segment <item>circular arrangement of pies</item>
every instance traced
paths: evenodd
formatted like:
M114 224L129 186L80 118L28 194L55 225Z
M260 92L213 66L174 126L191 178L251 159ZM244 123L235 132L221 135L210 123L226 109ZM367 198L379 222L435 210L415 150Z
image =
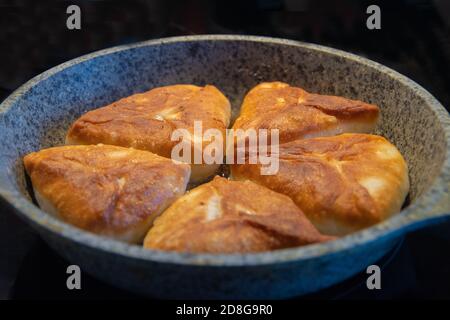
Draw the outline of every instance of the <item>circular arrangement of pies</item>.
M216 176L219 164L187 164L170 160L175 143L171 138L173 130L182 129L195 135L194 122L202 121L203 130L217 129L224 135L230 124L230 102L215 86L174 85L158 88L122 99L104 107L89 111L73 123L66 136L66 145L30 153L24 157L24 166L31 179L36 200L42 209L77 227L100 235L138 244L151 249L186 252L231 253L259 252L328 241L373 225L400 211L409 190L408 167L398 149L383 137L371 134L379 118L379 108L375 105L341 97L313 94L281 82L261 83L249 91L242 103L240 114L233 124L232 129L279 129L279 145L277 149L279 170L273 175L261 175L261 165L248 163L229 164L231 175L227 178ZM198 186L188 191L189 182Z

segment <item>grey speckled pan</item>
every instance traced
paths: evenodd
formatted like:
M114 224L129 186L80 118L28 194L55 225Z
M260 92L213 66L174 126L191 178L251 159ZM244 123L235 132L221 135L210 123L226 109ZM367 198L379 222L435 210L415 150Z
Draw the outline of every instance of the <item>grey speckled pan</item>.
M388 252L406 232L446 218L450 213L449 187L450 171L450 118L445 109L429 93L412 81L386 67L351 54L321 46L269 38L223 35L182 37L157 40L100 51L62 64L34 78L11 95L0 107L0 195L14 207L17 214L29 222L52 247L68 260L81 266L82 270L116 286L152 296L186 298L281 298L310 293L346 279L375 262ZM64 134L70 123L87 110L102 106L122 97L154 87L179 83L214 84L231 99L235 114L246 91L261 81L281 80L313 92L346 96L377 104L381 107L383 117L377 132L389 138L401 151L409 164L411 184L409 204L400 214L373 227L329 243L257 254L233 255L185 254L152 251L99 237L61 222L44 213L32 202L21 159L24 154L43 148L63 143Z

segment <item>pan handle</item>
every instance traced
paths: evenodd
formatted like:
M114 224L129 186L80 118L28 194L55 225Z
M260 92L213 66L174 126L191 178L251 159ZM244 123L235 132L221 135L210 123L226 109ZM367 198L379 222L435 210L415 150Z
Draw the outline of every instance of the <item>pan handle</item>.
M428 199L425 204L422 203L418 205L418 208L415 208L402 217L408 221L402 221L404 226L403 228L405 233L413 231L433 225L445 222L450 220L450 182L448 182L440 197L433 197L433 195L428 195Z

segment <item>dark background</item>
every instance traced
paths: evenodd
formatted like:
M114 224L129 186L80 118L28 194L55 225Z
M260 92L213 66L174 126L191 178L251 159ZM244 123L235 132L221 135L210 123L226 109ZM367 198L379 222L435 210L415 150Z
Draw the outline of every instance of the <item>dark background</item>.
M22 84L34 76L60 63L90 52L117 45L169 36L200 34L248 34L278 37L317 43L352 52L384 64L410 77L435 95L447 109L450 105L450 0L353 1L349 0L232 0L222 1L190 0L138 0L122 1L116 0L50 1L0 0L0 101ZM65 268L67 263L59 258L20 221L12 214L5 204L0 204L0 298L79 298L130 297L128 293L116 290L87 277L83 292L68 292L65 288ZM384 275L383 288L380 292L369 292L364 286L365 275L360 275L336 287L314 295L310 298L450 298L450 224L415 233L407 237L400 247L382 262ZM82 30L68 30L66 26L66 7L74 3L81 7ZM366 7L375 3L381 7L382 30L368 30L366 26Z
M90 0L78 1L0 0L1 19L0 24L0 99L32 77L60 63L93 51L117 45L168 36L217 33L224 34L247 34L279 37L317 43L353 52L384 64L412 78L431 92L445 105L450 106L450 0L389 0L385 1L345 0L189 0L185 1L171 0ZM368 30L366 26L366 7L371 4L378 4L382 12L382 30ZM66 26L66 7L71 4L79 5L82 12L82 30L68 30Z

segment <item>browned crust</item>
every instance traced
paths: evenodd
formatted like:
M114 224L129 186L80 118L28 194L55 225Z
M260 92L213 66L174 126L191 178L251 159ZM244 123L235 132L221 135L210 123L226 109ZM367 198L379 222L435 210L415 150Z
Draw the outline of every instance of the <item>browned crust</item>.
M179 199L158 218L144 240L144 247L163 250L186 252L232 253L257 252L304 245L332 239L330 237L322 236L288 197L277 193L248 181L244 182L232 181L216 176L211 182L202 185L192 190Z
M305 106L315 108L329 115L332 115L340 119L357 119L369 121L376 120L379 114L379 109L376 105L370 104L357 100L353 100L342 97L316 94L308 94L303 102L300 103Z
M399 211L408 192L409 184L407 166L405 161L396 148L381 136L362 134L344 134L339 136L298 140L279 145L279 172L274 175L260 175L260 165L231 165L232 178L240 180L248 179L291 197L321 232L342 235L374 224ZM336 229L335 233L330 231L332 224Z
M236 120L233 126L234 129L280 129L280 142L286 142L319 132L328 130L337 127L344 121L354 121L367 126L367 133L373 128L379 117L379 108L375 105L356 100L347 99L342 97L312 94L298 87L292 87L285 83L278 82L262 83L251 89L244 99L240 115Z
M216 87L209 85L202 87L191 85L173 85L153 89L149 91L124 98L104 107L90 111L80 117L70 128L66 140L73 144L94 144L101 143L133 148L150 151L162 156L170 157L172 149L177 142L171 140L171 135L174 129L186 129L193 134L194 121L202 120L203 130L211 128L219 129L224 133L229 124L230 116L230 105L228 100Z
M190 167L184 164L175 164L170 160L145 151L106 145L90 145L88 146L67 146L50 148L28 154L24 158L24 164L33 184L35 191L57 211L57 215L65 221L78 227L96 233L119 238L123 236L133 242L141 240L150 226L152 219L177 198L183 194L189 179Z

